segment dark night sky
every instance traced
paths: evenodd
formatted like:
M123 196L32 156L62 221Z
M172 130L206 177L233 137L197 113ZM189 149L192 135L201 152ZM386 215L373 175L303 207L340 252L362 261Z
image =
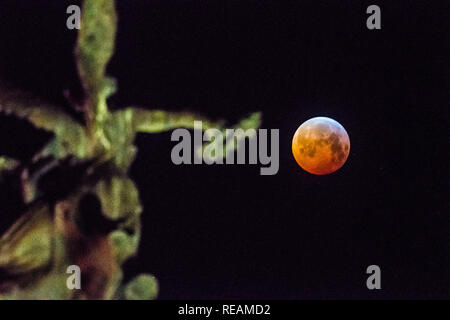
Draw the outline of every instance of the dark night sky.
M130 172L139 187L145 209L143 238L138 258L126 264L127 276L140 272L153 272L160 280L162 299L267 298L282 299L385 298L449 298L448 141L448 52L447 39L448 1L332 1L202 0L140 1L122 0L117 7L120 16L117 51L107 71L119 80L119 93L109 101L116 109L131 104L175 110L195 110L214 118L227 118L231 123L253 111L262 110L264 119L263 128L280 128L280 170L276 176L259 176L259 166L174 166L170 159L170 133L137 136L139 155ZM0 76L53 102L64 103L62 89L76 90L77 83L72 51L76 33L65 28L67 1L2 0L0 6ZM313 176L300 169L291 154L291 139L298 125L313 116L326 116L336 119L346 128L351 140L351 154L342 170L328 176ZM23 125L18 126L2 117L0 124L0 150L26 158L45 136ZM372 264L380 265L382 272L382 291L367 291L365 269ZM382 30L371 31L366 28L366 7L371 4L380 5L382 12Z

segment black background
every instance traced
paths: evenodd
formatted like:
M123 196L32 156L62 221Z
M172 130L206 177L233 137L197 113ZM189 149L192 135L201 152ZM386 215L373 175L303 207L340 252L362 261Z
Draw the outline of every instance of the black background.
M280 128L280 170L276 176L260 176L258 165L174 166L170 158L170 133L137 136L139 153L130 173L138 185L145 210L143 237L138 257L126 264L127 278L141 272L151 272L160 279L160 299L234 299L449 298L448 283L449 236L448 213L448 51L447 40L448 1L347 1L188 0L149 1L123 0L118 2L119 24L116 53L107 71L119 80L119 91L109 102L115 108L134 105L175 110L196 110L212 118L227 118L230 124L253 111L263 111L263 128ZM68 108L61 91L79 89L72 53L77 31L66 29L66 7L76 1L1 0L0 5L0 75L8 81ZM328 116L340 122L351 136L351 153L342 170L327 176L314 176L300 170L291 153L291 139L299 124L314 116ZM0 117L1 152L26 159L48 136L21 122ZM366 267L372 264L380 265L382 272L382 291L369 291L366 287ZM371 4L380 5L382 13L382 30L371 31L366 28L366 7Z

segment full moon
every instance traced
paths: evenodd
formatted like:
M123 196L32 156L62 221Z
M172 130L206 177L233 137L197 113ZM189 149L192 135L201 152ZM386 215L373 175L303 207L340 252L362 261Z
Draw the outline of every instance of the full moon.
M308 120L301 125L295 132L292 142L292 152L297 163L305 170L310 173L318 175L325 175L334 172L343 166L348 157L350 149L350 140L346 131L342 125L333 119L326 117L316 117Z

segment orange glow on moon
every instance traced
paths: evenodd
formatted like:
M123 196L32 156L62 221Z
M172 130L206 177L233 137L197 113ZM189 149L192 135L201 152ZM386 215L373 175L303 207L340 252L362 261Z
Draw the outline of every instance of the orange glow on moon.
M292 143L292 151L295 159L300 166L305 170L310 173L318 175L325 175L334 172L343 166L348 157L350 149L350 139L344 127L336 121L330 118L324 117L316 117L308 120L301 125L295 132Z

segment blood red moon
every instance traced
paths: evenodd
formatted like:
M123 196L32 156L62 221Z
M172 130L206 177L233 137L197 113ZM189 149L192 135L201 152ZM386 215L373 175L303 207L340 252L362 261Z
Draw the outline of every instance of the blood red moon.
M325 175L334 172L342 167L346 161L348 157L350 149L350 140L346 131L342 125L333 119L326 117L316 117L308 120L301 125L295 132L292 142L292 151L295 159L301 168L310 173L318 175Z

